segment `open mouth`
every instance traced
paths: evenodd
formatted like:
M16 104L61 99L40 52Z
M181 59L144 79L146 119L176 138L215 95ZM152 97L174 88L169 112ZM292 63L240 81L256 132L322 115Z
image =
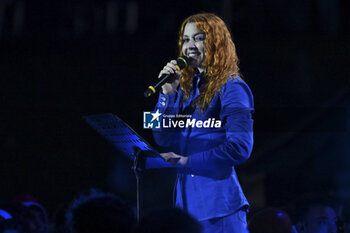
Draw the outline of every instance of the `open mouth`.
M192 53L188 53L187 56L187 57L192 58L199 57L200 55L200 53L194 52L190 52Z

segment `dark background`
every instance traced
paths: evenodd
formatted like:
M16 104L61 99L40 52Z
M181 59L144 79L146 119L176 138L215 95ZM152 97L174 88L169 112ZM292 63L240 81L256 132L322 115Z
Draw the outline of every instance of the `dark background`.
M214 12L222 17L231 29L239 58L241 71L246 82L251 86L255 99L255 145L250 161L238 167L238 174L252 208L256 209L266 206L291 207L296 199L315 193L329 195L339 200L345 207L345 216L350 203L349 114L349 51L350 27L349 2L345 0L279 0L163 1L92 1L43 1L7 0L0 3L0 71L1 110L0 119L1 161L0 166L1 188L0 199L6 200L21 194L30 194L36 197L52 212L61 204L69 201L81 191L93 187L118 194L130 202L135 203L135 181L130 169L131 163L117 152L82 120L82 116L103 113L116 113L145 138L154 144L150 131L142 128L142 113L153 109L157 97L146 99L142 95L145 88L169 60L177 57L177 38L181 21L189 15L200 12ZM146 210L160 206L170 205L173 171L169 170L147 171L145 178L145 204Z

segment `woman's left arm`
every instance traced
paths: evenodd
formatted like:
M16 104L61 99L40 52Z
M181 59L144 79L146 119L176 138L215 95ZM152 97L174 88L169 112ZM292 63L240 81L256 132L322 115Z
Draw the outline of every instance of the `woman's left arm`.
M202 170L212 171L222 168L226 168L243 163L249 158L253 147L253 122L252 115L254 111L253 96L248 86L242 80L229 80L227 84L221 89L221 106L220 117L226 132L226 138L221 144L211 149L188 155L188 159L184 159L180 158L180 162L179 166L187 166L191 171Z

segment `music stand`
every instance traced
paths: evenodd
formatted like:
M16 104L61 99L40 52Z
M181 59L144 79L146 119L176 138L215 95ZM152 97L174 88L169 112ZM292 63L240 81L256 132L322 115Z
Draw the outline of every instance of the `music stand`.
M143 169L172 167L169 163L165 162L160 156L158 152L146 141L140 136L128 125L118 117L115 114L107 113L103 114L83 116L83 119L93 128L116 148L134 162L133 169L136 178L137 198L137 218L139 221L141 213L142 195L141 189L142 173Z

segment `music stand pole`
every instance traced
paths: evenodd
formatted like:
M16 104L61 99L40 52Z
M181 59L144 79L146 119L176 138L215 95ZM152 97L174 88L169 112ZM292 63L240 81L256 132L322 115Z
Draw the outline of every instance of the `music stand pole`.
M139 222L141 217L142 203L142 187L141 189L142 180L143 170L145 166L145 159L143 155L142 154L142 150L139 148L135 146L133 149L134 149L134 153L135 157L134 162L133 169L136 179L136 187L137 215L137 221Z

